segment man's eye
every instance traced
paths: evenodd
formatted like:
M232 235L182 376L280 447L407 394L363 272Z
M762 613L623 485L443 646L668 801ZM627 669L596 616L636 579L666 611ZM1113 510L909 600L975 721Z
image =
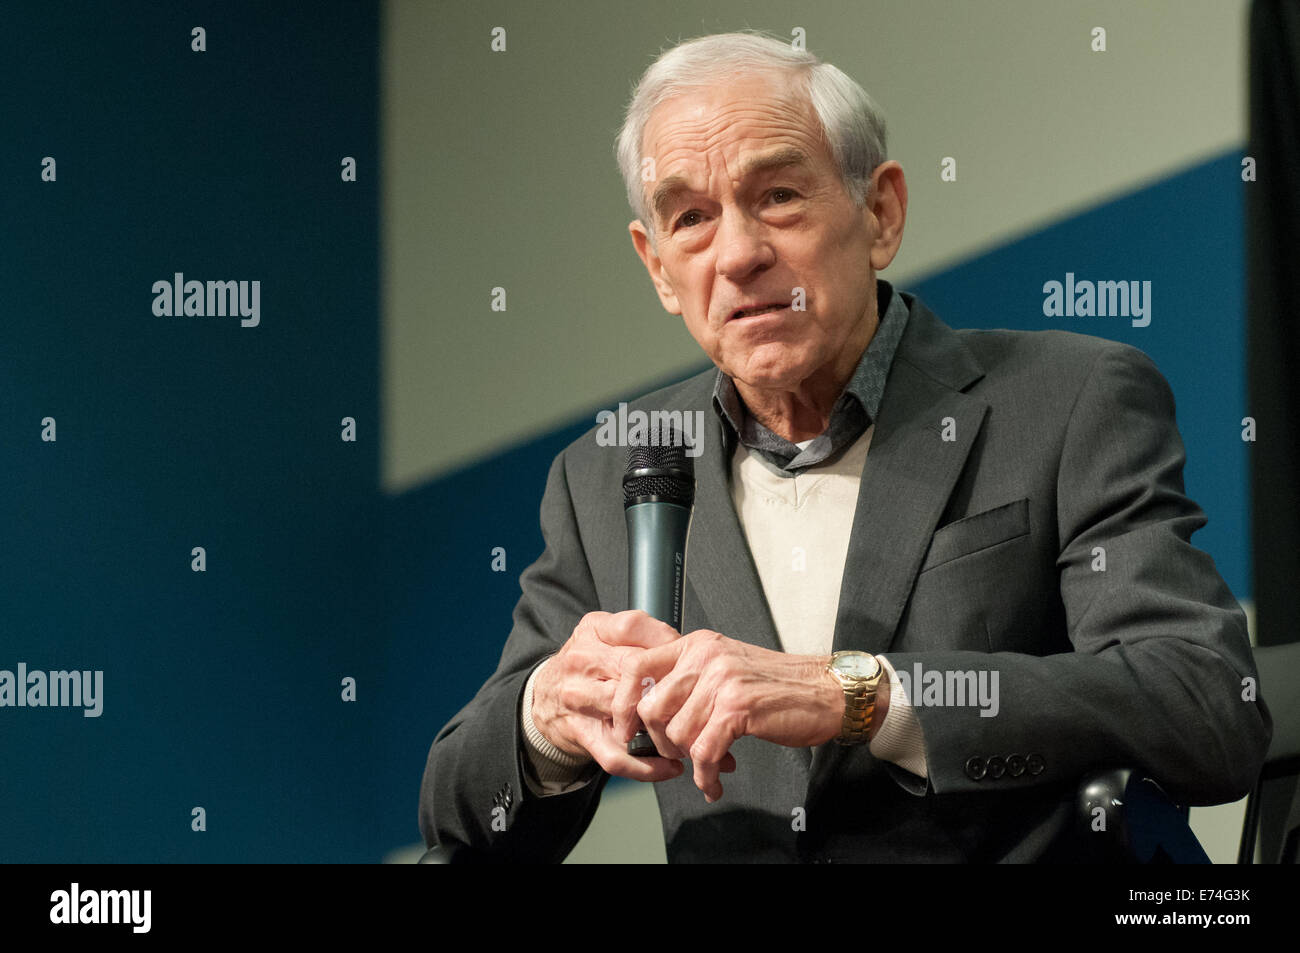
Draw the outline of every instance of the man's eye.
M798 194L791 188L777 188L770 191L769 194L777 204L786 204L796 198ZM691 218L702 215L698 210L692 210L685 213L676 220L675 227L684 227L688 228L699 223Z

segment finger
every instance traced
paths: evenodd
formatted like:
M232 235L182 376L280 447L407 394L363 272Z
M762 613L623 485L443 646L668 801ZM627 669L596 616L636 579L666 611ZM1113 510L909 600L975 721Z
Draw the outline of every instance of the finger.
M650 678L655 686L672 671L686 643L679 639L659 647L629 653L621 658L622 668L611 711L616 734L628 740L638 731L639 721L636 710L644 692L648 687L644 680Z
M606 722L597 728L595 722L588 722L582 744L608 774L645 782L653 782L671 779L683 773L684 767L680 761L661 757L635 757L627 754L625 744L617 743L612 732L612 723Z
M715 691L707 690L697 683L697 689L684 707L683 722L676 729L676 735L680 743L688 748L693 768L693 777L696 785L705 795L710 804L722 797L722 787L718 777L724 763L734 772L735 760L727 750L729 743L723 748L723 753L711 764L709 759L711 741L707 736L717 697ZM688 733L694 736L691 740L687 740Z
M680 634L669 625L640 610L627 610L622 612L591 617L585 617L584 621L588 620L592 631L600 641L612 646L630 646L648 649L665 645L680 638Z
M664 732L674 749L685 752L684 756L689 757L693 746L708 722L714 706L714 693L710 686L713 680L700 678L698 672L686 672L684 666L669 675L661 685L668 686L689 683L690 693L676 705L676 709L664 727Z
M581 715L600 722L609 718L612 708L618 683L612 680L587 679L575 680L565 684L561 690L561 701L568 713Z
M723 789L719 776L721 763L726 756L731 745L741 736L742 732L731 717L710 717L709 721L692 747L691 752L694 780L697 786L705 795L709 803L713 803L722 797Z
M692 760L694 783L704 794L707 802L711 804L719 800L724 792L719 777L718 765L700 761Z
M679 666L668 673L647 692L643 694L636 708L636 715L653 740L657 749L663 756L680 759L687 757L689 742L682 745L668 729L682 707L694 696L699 674L687 666Z

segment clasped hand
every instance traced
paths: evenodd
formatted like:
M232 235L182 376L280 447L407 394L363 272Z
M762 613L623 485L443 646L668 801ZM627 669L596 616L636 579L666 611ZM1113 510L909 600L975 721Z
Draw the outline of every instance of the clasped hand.
M610 774L646 781L665 780L683 773L682 759L691 759L695 784L711 803L723 795L720 774L735 771L736 761L729 748L747 734L781 745L800 747L820 745L838 735L844 711L843 693L837 680L826 671L826 658L771 651L702 628L684 636L643 612L632 610L615 614L596 612L584 616L561 651L548 662L534 685L533 719L539 731L561 750L590 755ZM626 754L626 745L643 723L662 757L638 758Z

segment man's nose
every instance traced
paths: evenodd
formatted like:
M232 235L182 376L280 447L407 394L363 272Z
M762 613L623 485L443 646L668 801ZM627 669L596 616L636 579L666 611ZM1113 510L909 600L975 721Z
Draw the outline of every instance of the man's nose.
M716 237L718 250L716 269L719 275L738 281L747 277L756 271L770 267L775 261L774 251L768 239L766 227L759 220L734 206L723 210Z

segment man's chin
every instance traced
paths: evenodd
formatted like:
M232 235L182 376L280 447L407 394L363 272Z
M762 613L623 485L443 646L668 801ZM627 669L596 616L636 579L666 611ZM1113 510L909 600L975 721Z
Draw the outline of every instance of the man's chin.
M810 372L801 366L782 365L782 367L746 368L740 373L730 375L737 382L756 390L779 391L795 390L810 376Z

